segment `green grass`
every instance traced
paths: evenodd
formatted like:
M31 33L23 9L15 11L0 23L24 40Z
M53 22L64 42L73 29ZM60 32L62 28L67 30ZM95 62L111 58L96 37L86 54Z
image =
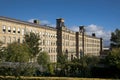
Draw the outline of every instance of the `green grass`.
M120 80L120 79L108 79L94 78L79 78L65 77L24 77L22 75L20 80ZM2 76L0 76L0 80L6 79L9 80L15 80L17 79L13 76L6 76L5 78ZM18 78L17 80L19 80Z

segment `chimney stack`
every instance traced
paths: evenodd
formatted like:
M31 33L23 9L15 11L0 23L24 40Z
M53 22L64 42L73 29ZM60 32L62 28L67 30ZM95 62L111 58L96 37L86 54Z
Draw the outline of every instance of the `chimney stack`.
M95 33L92 33L92 36L95 37L96 37Z
M38 20L34 20L33 23L38 24L40 24L40 21Z

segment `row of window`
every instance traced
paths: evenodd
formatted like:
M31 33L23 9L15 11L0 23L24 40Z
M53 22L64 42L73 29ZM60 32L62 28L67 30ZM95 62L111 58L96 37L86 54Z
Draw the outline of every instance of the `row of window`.
M42 51L47 51L49 53L56 53L57 52L57 48L50 48L52 47L48 48L47 47L45 48L46 47L42 48Z
M85 42L92 43L99 43L101 41L95 40L88 39L84 41L87 41Z
M65 42L61 43L64 45L62 46L76 46L75 42L70 42L72 43L68 42L63 43Z
M41 39L42 37L51 38L56 38L58 36L56 34L52 34L47 32L41 32L34 30L31 29L26 32L32 32L40 35Z
M86 52L99 52L101 50L99 49L85 49Z
M92 43L99 43L101 41L89 39L84 39L85 42ZM79 41L82 41L82 37L81 38L80 36Z
M1 40L4 44L7 43L17 42L20 43L24 41L24 40L19 38L8 36L10 37L3 36Z
M11 33L15 34L18 33L18 34L22 33L23 36L25 32L25 29L22 29L14 27L11 28L9 25L8 27L4 25L2 27L2 32L5 33ZM56 38L58 36L56 34L52 34L45 32L39 32L40 37L42 38L43 37L52 38ZM38 35L38 31L30 30L29 32L37 33Z
M67 35L63 35L63 37L62 35L63 39L70 40L75 40L75 37Z
M52 62L56 62L57 58L57 56L55 55L49 55L50 57L50 61Z
M76 49L74 48L69 48L68 52L71 53L76 53Z
M15 34L18 33L18 34L22 33L23 36L25 32L25 29L22 29L14 27L11 28L9 25L8 27L4 25L2 26L3 30L2 28L3 33L7 33L6 32ZM44 37L51 38L56 38L58 36L56 34L52 34L47 32L39 32L39 35L42 37L40 38ZM70 40L75 40L75 37L67 35L63 35L63 37L62 35L63 39ZM99 41L97 40L86 39L85 42L95 43L99 43ZM38 31L30 30L31 32L38 33ZM79 40L82 41L82 38L80 36Z
M11 33L16 34L16 33L20 34L22 31L22 35L24 35L24 31L26 30L14 27L12 29L10 26L8 27L4 25L2 27L2 32L5 33Z
M57 44L56 43L58 42L54 41L46 40L42 40L42 45L52 46L56 46Z
M3 36L1 39L2 42L5 43L10 43L14 42L23 43L25 41L23 39L14 37L8 36L9 37ZM48 52L51 53L53 52L54 54L56 51L56 49L48 49ZM56 46L56 44L53 40L53 42L49 43L50 46ZM42 42L43 45L48 45L46 44ZM46 40L46 42L47 42L47 41ZM49 40L49 42L50 42L50 41Z
M100 47L100 44L87 44L84 46L89 47Z
M57 37L56 34L44 33L40 32L40 36L41 36L49 38L56 38Z
M90 43L92 44L84 44L84 46L89 47L100 47L100 43L98 44L94 44ZM83 44L81 43L79 43L80 48Z

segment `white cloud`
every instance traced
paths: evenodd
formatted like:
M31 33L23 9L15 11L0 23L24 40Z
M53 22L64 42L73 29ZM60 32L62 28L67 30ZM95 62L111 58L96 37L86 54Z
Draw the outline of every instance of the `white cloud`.
M104 44L106 46L108 46L110 42L111 32L112 31L105 31L103 27L92 24L90 25L89 25L84 29L86 29L86 33L90 35L93 33L95 33L97 37L103 38Z
M109 41L111 36L111 31L105 31L103 27L92 24L90 26L89 24L86 28L85 26L86 32L86 33L92 35L90 34L95 33L97 37L100 37L104 39L105 40Z
M50 22L46 20L43 20L39 22L41 23L39 24L46 25L50 24Z
M47 26L56 27L56 25L55 24L51 24Z
M103 27L93 24L90 24L92 25L87 25L89 26L85 27L86 33L88 35L92 35L92 33L95 33L96 35L96 37L103 38L104 43L105 45L109 45L110 41L111 33L111 31L105 31ZM70 28L72 29L71 30L75 31L79 31L79 27L75 26L74 26Z
M77 26L73 26L69 28L71 29L69 30L75 31L79 31L79 27Z
M27 21L33 23L33 21L36 19L30 19Z

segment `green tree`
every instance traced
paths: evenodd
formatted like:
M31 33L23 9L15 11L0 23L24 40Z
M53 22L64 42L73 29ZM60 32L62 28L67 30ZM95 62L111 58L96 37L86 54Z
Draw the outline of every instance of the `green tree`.
M71 61L75 63L80 63L84 66L90 66L88 67L94 66L98 64L100 60L97 56L87 56L87 55L79 59L75 59Z
M2 41L0 41L0 48L3 44Z
M106 63L111 66L115 66L120 69L120 48L116 48L112 49L112 50L108 55L106 58Z
M5 61L6 55L7 54L6 49L3 45L3 44L0 40L0 61Z
M0 40L0 62L2 60L2 56L1 56L3 53L2 44L3 44Z
M50 75L54 75L54 67L55 65L51 63L49 64L48 65L48 72Z
M16 65L13 65L14 69L14 71L12 71L12 73L16 78L20 78L20 74L22 69L22 66L25 64L21 64L27 62L28 62L30 58L29 51L29 50L26 44L14 42L12 43L7 45L6 50L7 54L5 59L6 59L7 62L11 62Z
M59 55L58 54L57 59L58 63L63 64L65 64L68 60L67 55L63 54Z
M96 71L99 73L97 74L98 76L101 76L101 75L98 74L104 73L102 76L108 76L110 78L111 76L112 78L120 78L120 48L112 48L112 50L110 51L109 52L108 55L105 57L105 59L102 60L102 64L104 64L104 67L96 67L96 69L95 68L93 68L94 75L96 76ZM108 72L112 74L107 75ZM94 69L96 70L95 72ZM101 71L101 70L103 70ZM102 71L104 71L102 72ZM101 69L100 68L101 68Z
M44 51L45 52L40 52L39 57L38 55L37 60L38 64L43 66L43 68L47 69L47 65L50 63L50 59L48 53Z
M58 72L60 72L59 74L63 74L63 73L61 73L63 69L64 70L65 64L68 62L68 56L66 54L60 54L60 55L57 55L57 66L56 66L57 68L56 69L58 70ZM58 73L57 74L58 74Z
M91 72L90 72L92 67L96 66L99 62L99 58L95 56L88 56L86 55L84 56L79 59L77 59L77 58L72 60L72 62L73 64L69 65L73 67L70 68L70 71L74 71L72 73L74 72L74 76L86 77L90 77L91 76ZM70 73L69 72L69 74L70 74Z
M40 42L40 38L39 34L36 34L31 32L27 34L25 34L25 42L28 46L31 54L31 58L35 58L40 52L41 50L41 48L39 47L41 43Z
M111 42L111 48L115 48L120 47L120 30L118 29L116 29L114 33L113 31L111 34L111 40L110 38Z
M7 52L6 61L13 62L28 62L30 58L29 55L30 57L29 52L27 45L25 44L14 42L15 43L8 44L7 48Z

